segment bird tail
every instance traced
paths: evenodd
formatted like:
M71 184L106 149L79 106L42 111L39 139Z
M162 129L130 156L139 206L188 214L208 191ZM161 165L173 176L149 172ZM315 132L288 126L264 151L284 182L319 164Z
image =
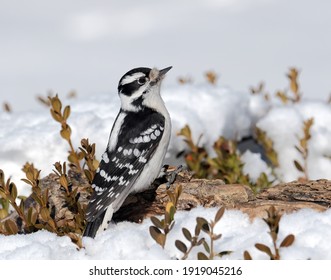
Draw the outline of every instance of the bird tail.
M97 233L103 222L106 211L105 210L102 214L97 217L94 221L88 222L87 223L87 224L84 231L83 236L87 236L93 238L95 237Z

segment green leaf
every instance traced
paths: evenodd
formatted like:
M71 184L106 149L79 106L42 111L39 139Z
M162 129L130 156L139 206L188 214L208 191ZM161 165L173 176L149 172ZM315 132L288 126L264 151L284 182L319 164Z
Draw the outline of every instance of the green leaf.
M45 208L43 208L40 210L40 214L41 216L44 221L48 221L50 218L50 214L48 209L44 207Z
M205 247L206 252L210 253L210 248L207 242L205 240L203 243L204 249Z
M187 251L187 247L182 241L178 240L175 241L175 246L182 252L185 254Z
M199 227L199 228L205 232L209 233L209 226L207 220L201 217L198 217L196 218L197 224Z
M17 198L19 198L19 199L24 201L28 198L26 196L22 195L18 195Z
M0 220L1 220L8 216L8 211L5 209L0 209ZM1 226L1 222L0 224Z
M70 140L71 132L71 130L69 126L68 126L65 128L61 129L60 133L62 137L63 138L68 141Z
M2 199L7 199L7 195L6 194L3 190L4 189L0 189L0 197L4 198Z
M62 105L60 99L59 100L58 95L54 96L56 97L50 98L51 104L53 108L56 112L60 112L62 107Z
M68 161L72 163L78 163L77 154L73 152L70 152L69 156L68 157Z
M17 189L15 184L14 183L10 183L9 188L10 193L14 200L16 200L17 196Z
M177 205L178 200L182 192L182 185L177 185L175 189L175 205Z
M187 125L185 125L184 128L181 129L180 132L177 133L178 136L183 136L188 139L191 139L191 131L189 126Z
M169 191L167 191L167 194L171 203L175 204L175 197L173 193Z
M40 198L36 193L32 193L31 196L33 199L34 200L41 206L43 206L43 202Z
M49 195L48 197L49 190L47 187L43 193L43 197L42 195L43 202L44 204L42 205L46 206L48 203L48 199Z
M168 202L166 206L165 219L165 223L169 225L174 219L175 209L174 204L172 202Z
M33 182L34 180L33 171L29 170L26 172L26 176L29 181Z
M47 220L47 222L51 229L50 232L55 232L56 234L56 225L53 219L49 218L51 219Z
M8 234L13 235L18 233L18 228L15 222L9 219L5 221L4 225L5 229Z
M63 174L66 174L66 162L64 162L63 165Z
M197 222L195 229L195 236L199 236L200 232L201 232L201 228Z
M56 170L59 174L62 174L62 166L60 162L56 162L54 165L54 166Z
M170 224L168 232L170 232L173 228L175 224L175 223L174 219Z
M199 246L205 242L205 238L201 238L197 243L197 246Z
M156 227L152 226L151 225L149 229L151 237L162 247L164 248L166 237L165 235L161 233L161 231Z
M160 229L164 229L164 223L163 223L157 218L153 216L149 219L151 219L151 221L154 225L156 227Z
M27 215L27 221L31 224L33 224L32 221L33 208L31 206L28 210Z
M62 174L59 179L60 185L66 189L68 188L68 182L66 176L63 174Z
M192 236L189 230L185 228L182 228L183 235L184 235L187 240L191 242L192 238Z
M229 255L233 252L231 251L221 251L223 252L219 252L217 255L221 258L224 256Z
M67 120L69 118L70 114L70 106L67 106L64 108L63 115L64 120Z
M202 232L203 231L206 233L210 233L210 227L208 223L204 223L202 226L201 230L202 228Z
M93 179L92 177L93 177L92 173L87 169L84 169L84 173L89 182L91 183Z
M62 116L57 112L56 112L52 109L50 109L51 114L54 120L61 123L62 121Z
M300 172L304 172L304 169L298 161L294 160L294 164L298 171L299 170Z
M96 170L97 169L100 163L98 160L94 159L93 162L93 166Z
M78 152L77 155L78 160L80 160L84 159L84 155L85 156L83 152Z
M19 207L22 213L24 213L25 207L25 205L24 200L20 200L20 204Z

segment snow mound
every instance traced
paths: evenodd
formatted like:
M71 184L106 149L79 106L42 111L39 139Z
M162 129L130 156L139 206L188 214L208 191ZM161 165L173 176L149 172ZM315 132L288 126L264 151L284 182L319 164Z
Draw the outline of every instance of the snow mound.
M108 229L93 239L84 237L83 242L85 248L78 250L68 237L59 237L52 233L45 231L41 231L26 235L4 236L0 235L0 259L14 259L18 260L25 259L117 259L125 260L137 259L180 259L183 255L174 245L177 239L183 241L189 246L182 233L182 228L185 227L194 233L196 217L200 216L209 220L213 219L218 209L214 208L207 209L199 207L188 212L184 211L177 212L175 218L175 226L168 236L164 250L152 239L149 233L150 220L146 220L141 224L126 222L110 225ZM331 259L331 210L320 213L309 210L301 210L295 213L285 215L281 218L278 245L289 234L295 234L295 241L291 247L279 249L282 259ZM272 242L266 224L259 218L250 221L247 215L235 210L227 210L215 229L216 234L222 233L222 238L215 242L215 252L228 251L233 251L223 259L243 259L243 253L246 249L254 259L268 259L267 255L259 251L253 246L257 243L262 243L272 248ZM196 259L197 252L204 251L203 246L192 249L188 259Z

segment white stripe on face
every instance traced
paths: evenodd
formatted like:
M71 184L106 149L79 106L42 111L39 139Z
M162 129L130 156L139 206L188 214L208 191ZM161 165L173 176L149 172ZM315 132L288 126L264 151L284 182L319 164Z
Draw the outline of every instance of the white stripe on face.
M140 72L136 73L135 73L129 76L127 76L123 79L122 80L120 84L120 85L124 86L122 85L128 84L140 78L140 77L144 77L145 75L144 73Z
M135 92L130 96L124 95L125 94L120 94L121 104L121 108L124 110L128 111L132 111L136 112L140 110L141 109L140 106L135 106L131 103L133 102L141 96L143 95L144 91L146 91L148 87L148 86L147 82L146 84L142 86Z

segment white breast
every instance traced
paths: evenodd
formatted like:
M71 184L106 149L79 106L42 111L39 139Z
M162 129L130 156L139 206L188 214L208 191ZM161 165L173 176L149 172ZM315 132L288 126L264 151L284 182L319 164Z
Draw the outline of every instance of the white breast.
M165 125L163 134L158 147L156 151L153 156L146 165L143 170L133 187L132 192L139 192L148 189L153 181L155 180L159 173L163 164L163 161L167 151L170 140L171 132L171 123L170 116L159 93L160 92L154 92L149 95L144 101L144 105L152 108L162 114L165 118Z

